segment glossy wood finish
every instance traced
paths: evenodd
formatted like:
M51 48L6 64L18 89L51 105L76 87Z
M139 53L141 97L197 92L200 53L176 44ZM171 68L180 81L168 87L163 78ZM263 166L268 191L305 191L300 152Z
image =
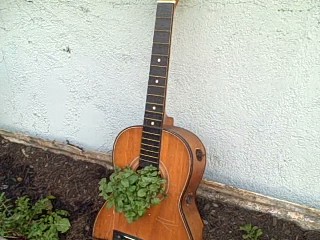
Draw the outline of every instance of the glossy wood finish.
M167 180L168 184L167 186L168 196L160 205L152 207L145 216L133 223L129 224L122 214L118 214L112 209L102 208L97 217L94 226L94 231L93 235L95 239L112 240L113 230L118 230L127 234L146 240L201 240L202 236L203 224L197 209L195 202L195 192L202 178L206 160L205 155L201 162L197 160L195 154L196 149L201 149L204 153L204 148L200 140L193 134L183 129L166 125L166 129L163 130L162 137L162 145L160 159L160 169L163 175ZM123 167L130 165L134 168L138 166L138 162L142 132L142 126L136 126L127 129L120 133L115 142L113 156L114 166Z

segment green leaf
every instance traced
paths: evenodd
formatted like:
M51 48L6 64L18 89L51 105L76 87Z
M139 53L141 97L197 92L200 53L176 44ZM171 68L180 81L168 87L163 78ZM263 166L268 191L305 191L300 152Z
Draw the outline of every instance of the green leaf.
M138 197L142 197L146 196L146 190L144 189L140 189L137 193Z
M164 190L166 180L162 179L158 169L153 166L149 166L135 171L128 167L122 169L116 168L114 173L110 175L109 181L102 179L99 184L100 195L107 201L106 207L115 207L116 212L123 212L129 223L130 222L135 221L140 217L153 205L159 204L165 197Z
M153 205L157 205L160 204L161 200L158 198L153 198L152 200L151 198L151 202Z
M156 171L152 171L154 172L150 172L152 173L149 175L154 177L158 175L158 172Z
M111 193L113 190L113 186L112 182L110 182L105 185L106 187L102 190L106 193Z
M123 205L123 201L122 198L118 198L117 200L116 198L116 206L120 209L122 209Z
M130 185L132 185L138 181L139 177L135 174L133 175L132 175L128 178Z
M9 239L14 238L33 240L58 240L59 232L66 232L70 227L70 221L64 216L68 216L68 212L63 210L54 210L51 201L55 197L51 196L39 200L33 204L31 200L26 196L17 199L13 205L5 199L3 194L0 194L1 207L0 208L0 236L5 236ZM2 212L3 207L8 210Z
M144 189L148 184L148 182L145 182L141 181L140 183L139 181L139 186L143 187Z
M156 192L159 190L160 186L157 184L151 184L149 187L150 192L151 191Z
M135 192L135 191L137 188L137 186L133 185L134 186L130 186L129 189L130 192Z
M68 219L66 218L60 218L57 220L56 218L57 223L56 221L55 226L56 226L58 231L62 233L64 233L68 231L70 229L71 225Z
M130 184L129 185L129 180L127 179L122 179L121 182L122 186L123 186L127 188L128 188Z
M139 216L143 216L146 211L144 210L146 209L141 209L143 210L138 210L138 214Z
M246 234L242 235L242 239L254 240L258 240L263 234L262 230L256 226L254 226L251 224L247 224L243 226L240 226L239 230L246 232L244 233Z

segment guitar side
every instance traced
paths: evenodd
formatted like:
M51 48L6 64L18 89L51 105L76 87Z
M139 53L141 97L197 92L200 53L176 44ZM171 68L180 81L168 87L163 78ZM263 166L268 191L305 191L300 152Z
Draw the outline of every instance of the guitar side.
M158 205L151 207L145 215L133 223L129 224L123 214L116 213L113 208L109 209L103 206L96 219L94 226L93 235L94 239L113 240L113 231L116 230L143 240L159 240L168 239L191 240L202 240L203 224L196 205L195 200L196 190L202 178L206 163L205 154L205 150L200 140L192 133L184 129L171 126L163 129L160 160L160 169L163 177L167 179L167 191L168 197ZM142 132L142 126L128 127L120 133L115 141L113 155L113 165L122 168L128 166L135 168L138 166ZM199 153L203 153L201 157Z

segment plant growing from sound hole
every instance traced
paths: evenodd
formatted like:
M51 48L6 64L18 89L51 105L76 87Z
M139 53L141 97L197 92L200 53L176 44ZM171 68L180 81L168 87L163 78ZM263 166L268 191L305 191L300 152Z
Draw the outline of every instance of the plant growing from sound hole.
M55 198L51 196L39 200L33 204L32 204L30 199L26 196L18 198L15 202L13 202L5 197L4 193L0 193L0 236L6 239L29 240L59 240L59 233L64 233L68 231L70 227L70 222L66 217L69 215L67 211L61 210L54 210L51 200Z
M108 182L106 178L103 178L100 182L100 194L107 202L106 206L109 208L114 207L117 212L124 214L129 223L135 221L145 214L146 212L151 206L159 204L165 197L165 187L166 179L161 178L159 170L155 167L150 165L136 171L135 171L128 167L122 169L116 168L114 173L110 177Z
M254 226L251 224L245 224L247 225L240 226L240 230L244 232L246 234L242 235L242 239L247 240L259 240L260 238L263 234L262 230L256 226Z

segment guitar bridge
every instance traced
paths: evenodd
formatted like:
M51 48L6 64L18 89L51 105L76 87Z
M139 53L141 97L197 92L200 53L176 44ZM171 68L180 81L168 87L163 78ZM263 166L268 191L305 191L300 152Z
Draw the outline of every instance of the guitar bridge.
M113 233L113 240L144 240L130 235L129 235L116 230L114 230Z

